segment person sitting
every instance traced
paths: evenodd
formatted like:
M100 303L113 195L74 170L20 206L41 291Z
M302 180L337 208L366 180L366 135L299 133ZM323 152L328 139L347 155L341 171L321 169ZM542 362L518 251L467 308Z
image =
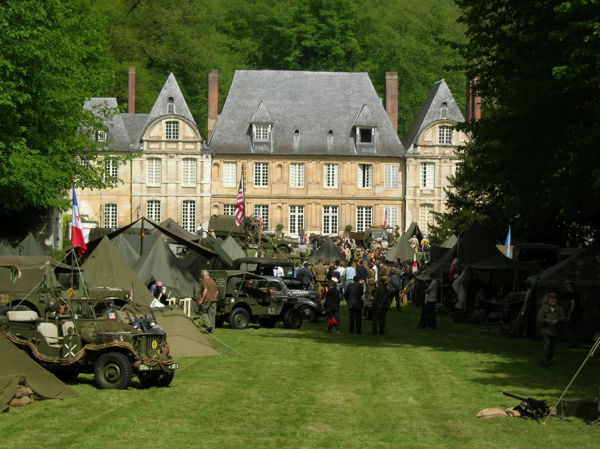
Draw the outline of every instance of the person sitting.
M155 299L161 303L166 305L166 296L164 290L165 290L161 281L157 281L150 287L150 291L152 295Z

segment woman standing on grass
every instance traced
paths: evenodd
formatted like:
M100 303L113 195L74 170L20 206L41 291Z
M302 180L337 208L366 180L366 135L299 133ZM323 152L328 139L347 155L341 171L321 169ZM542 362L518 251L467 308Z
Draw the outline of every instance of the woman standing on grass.
M341 295L337 287L337 278L332 277L329 282L327 293L326 292L324 305L328 320L328 330L330 333L334 327L337 333L340 333L340 313L339 315L340 307Z

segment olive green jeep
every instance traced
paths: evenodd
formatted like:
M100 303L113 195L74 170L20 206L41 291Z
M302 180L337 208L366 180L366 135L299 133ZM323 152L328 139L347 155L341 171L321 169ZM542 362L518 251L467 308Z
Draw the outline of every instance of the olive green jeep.
M85 299L50 301L50 306L44 316L39 316L36 311L6 306L0 313L0 331L13 343L30 354L32 358L63 380L72 382L81 373L93 373L96 386L101 389L126 389L133 376L137 375L142 386L168 386L173 379L175 370L178 366L170 355L165 333L154 321L150 310L130 304L115 306L115 298L98 299Z
M280 288L278 283L269 277L254 274L243 271L227 270L211 270L210 275L215 281L219 290L219 297L217 305L217 315L218 325L226 320L233 329L244 329L251 323L257 323L265 327L274 327L280 320L288 329L297 329L301 327L303 320L301 312L295 307L299 298L288 295Z

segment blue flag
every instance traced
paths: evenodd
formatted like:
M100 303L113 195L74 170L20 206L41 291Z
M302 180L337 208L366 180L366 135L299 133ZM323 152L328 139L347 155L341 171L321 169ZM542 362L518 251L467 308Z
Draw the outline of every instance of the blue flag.
M511 235L511 226L509 226L508 232L505 243L506 249L506 254L505 254L507 258L512 258L512 254Z

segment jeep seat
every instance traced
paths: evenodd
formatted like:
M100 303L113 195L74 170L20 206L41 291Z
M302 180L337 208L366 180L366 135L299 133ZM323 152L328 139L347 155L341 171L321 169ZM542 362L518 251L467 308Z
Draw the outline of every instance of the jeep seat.
M37 320L38 316L36 312L32 310L26 310L22 311L8 311L7 316L8 320L14 322L32 322Z
M58 328L55 324L47 322L42 322L38 324L37 330L45 337L46 342L49 346L58 347L60 346L60 342L58 332Z

